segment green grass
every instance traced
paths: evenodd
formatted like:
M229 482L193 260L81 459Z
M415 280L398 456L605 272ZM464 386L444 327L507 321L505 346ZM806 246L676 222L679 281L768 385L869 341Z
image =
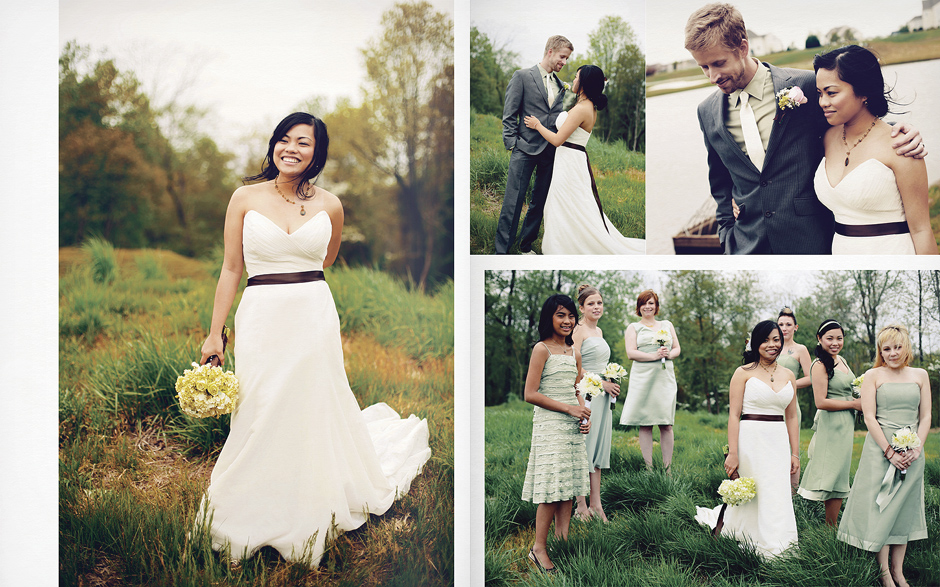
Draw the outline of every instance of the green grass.
M498 220L504 196L509 162L509 153L503 146L501 120L496 116L472 113L470 129L470 228L471 254L492 254ZM645 238L645 154L628 150L622 141L606 143L592 137L587 147L603 209L614 225L625 237ZM537 251L541 252L541 232L533 247ZM520 215L520 228L525 214L525 206ZM529 191L534 184L534 175L530 182Z
M448 284L432 295L422 294L381 272L359 268L332 267L326 274L341 317L346 368L353 392L362 406L384 401L403 414L428 418L432 457L410 489L383 517L373 516L365 526L336 538L317 569L285 561L268 548L235 568L211 548L206 535L194 527L195 512L228 429L228 417L192 419L179 413L174 390L175 377L197 357L209 322L216 281L215 266L161 251L115 250L101 240L94 250L64 249L60 251L59 457L60 583L64 585L453 585L454 446L453 435L453 284ZM235 357L227 355L226 368L232 369Z
M532 585L662 585L689 586L877 585L878 567L872 555L838 541L833 530L825 526L822 504L794 497L794 506L800 540L799 547L776 559L766 560L729 537L715 538L694 522L695 506L712 506L719 503L715 489L724 477L722 447L726 442L726 416L678 411L676 416L674 458L671 477L661 469L657 432L654 427L654 471L646 471L637 440L637 429L614 426L610 469L602 473L601 497L610 523L573 521L568 542L549 539L550 557L564 574L552 578L536 571L525 557L534 539L535 505L520 500L531 435L532 406L516 399L505 404L486 408L484 489L485 493L485 573L487 586ZM926 500L929 539L910 543L905 561L905 574L912 585L940 585L940 459L940 438L935 430L927 441ZM853 475L865 433L856 433ZM801 446L804 453L812 435L812 430L801 430ZM613 421L618 423L623 402L618 402Z

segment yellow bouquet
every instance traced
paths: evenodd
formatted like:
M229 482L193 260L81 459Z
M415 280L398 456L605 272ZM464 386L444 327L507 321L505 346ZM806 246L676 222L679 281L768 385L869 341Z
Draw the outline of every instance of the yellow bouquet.
M754 479L747 477L740 477L733 480L729 479L723 480L718 489L718 493L722 498L723 503L733 506L742 504L748 502L756 496L756 483Z
M238 382L233 372L225 372L221 367L209 365L200 365L194 362L193 369L186 369L183 374L178 377L175 387L182 411L190 416L198 418L216 416L232 412L236 405L238 396Z

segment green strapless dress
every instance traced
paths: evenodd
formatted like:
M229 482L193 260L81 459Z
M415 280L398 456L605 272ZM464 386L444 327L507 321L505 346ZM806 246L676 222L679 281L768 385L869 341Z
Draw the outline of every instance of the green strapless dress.
M593 398L590 408L592 423L590 431L585 437L585 443L589 465L592 471L596 468L609 469L612 435L613 405L610 401L610 397L606 393ZM607 342L601 337L591 337L584 340L581 347L582 369L586 372L590 372L600 375L605 370L610 358L610 348Z
M588 495L590 489L588 464L583 436L580 432L579 420L565 413L534 406L531 448L522 493L523 500L535 503L547 503L569 500L576 496ZM548 357L542 371L539 392L552 399L571 405L578 405L575 393L575 384L578 372L574 356L553 354Z
M869 433L865 440L854 482L838 530L838 539L864 550L878 552L885 544L900 544L927 538L924 495L925 452L910 465L898 491L889 500L882 511L876 502L880 487L889 467L893 468L883 455L882 451ZM883 383L876 391L876 418L888 442L899 428L909 425L916 427L919 419L920 387L915 383Z
M811 440L807 453L809 461L803 474L798 492L804 498L815 501L824 501L830 499L847 497L850 489L849 480L853 445L855 414L854 410L827 411L819 409L814 426L816 430ZM852 372L844 373L837 368L828 385L827 398L840 401L849 401L853 399L851 382L856 378Z

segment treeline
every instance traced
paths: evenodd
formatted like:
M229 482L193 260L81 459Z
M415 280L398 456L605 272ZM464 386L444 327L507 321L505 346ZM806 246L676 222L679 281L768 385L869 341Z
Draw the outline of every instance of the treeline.
M453 278L453 23L447 15L436 12L428 2L399 3L382 15L383 31L359 51L367 72L359 104L343 99L330 111L320 107L316 97L296 107L322 117L330 132L330 160L320 183L341 197L345 214L343 261L389 270L407 278L420 288L436 286ZM133 71L121 71L112 59L92 59L90 48L68 43L60 56L59 88L60 110L60 246L77 246L91 236L101 236L119 248L166 248L188 256L208 256L220 245L227 201L243 176L258 173L269 136L253 136L248 150L255 155L245 169L235 169L235 157L197 129L204 113L194 106L172 102L156 106Z
M622 140L631 151L645 152L645 57L638 45L635 33L630 25L619 16L606 16L601 18L597 28L589 36L588 48L577 47L563 70L558 74L560 79L571 83L580 65L591 64L600 67L609 81L604 93L608 96L608 107L600 112L592 134L606 142ZM473 25L470 34L470 107L477 112L502 116L506 87L514 71L536 64L525 62L519 54L494 45L494 41ZM527 56L541 56L545 46L530 48ZM545 33L546 41L551 33ZM572 104L566 102L566 109Z
M727 410L727 388L733 371L741 365L743 348L751 329L759 320L774 319L785 305L795 311L799 327L794 338L812 352L816 345L815 330L825 319L838 319L845 329L845 345L841 354L857 374L863 373L874 362L876 332L891 320L899 320L910 330L916 366L929 368L934 386L934 422L938 421L939 405L937 342L934 336L940 332L940 271L822 271L803 274L812 281L812 294L798 298L781 291L768 291L757 272L741 271L679 271L659 272L661 312L658 318L673 322L683 351L675 361L680 408L721 414ZM485 278L485 405L501 404L511 397L521 398L529 357L538 337L537 328L540 308L551 293L564 293L576 301L578 285L585 282L600 288L606 311L599 324L612 351L611 360L629 367L623 334L628 324L640 319L635 315L636 296L643 290L655 286L645 273L636 272L530 271L487 271Z

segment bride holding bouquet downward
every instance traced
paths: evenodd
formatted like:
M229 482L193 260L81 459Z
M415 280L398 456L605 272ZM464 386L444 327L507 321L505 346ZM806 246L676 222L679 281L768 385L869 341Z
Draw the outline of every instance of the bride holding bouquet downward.
M312 183L326 163L329 138L323 121L300 111L284 118L273 132L261 174L245 180L262 181L236 189L227 208L224 231L224 259L214 302L210 333L202 348L202 362L212 355L223 356L221 334L245 267L249 278L235 317L235 374L239 382L239 398L231 419L231 430L218 459L200 509L200 522L205 516L215 549L226 549L232 558L248 557L264 546L274 547L285 559L317 565L330 539L336 532L359 528L371 514L384 514L398 495L405 493L430 456L427 421L413 416L403 420L384 402L361 410L349 386L344 368L339 319L323 270L335 262L341 242L344 209L336 196Z

